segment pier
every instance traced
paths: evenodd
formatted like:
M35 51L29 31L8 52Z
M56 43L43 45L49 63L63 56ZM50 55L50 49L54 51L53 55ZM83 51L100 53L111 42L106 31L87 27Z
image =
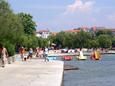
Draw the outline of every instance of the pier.
M61 86L63 77L63 71L64 67L63 69L64 63L61 61L56 61L44 62L44 59L35 59L37 58L34 59L21 62L23 61L15 61L14 63L10 64L6 64L5 68L0 67L0 86Z

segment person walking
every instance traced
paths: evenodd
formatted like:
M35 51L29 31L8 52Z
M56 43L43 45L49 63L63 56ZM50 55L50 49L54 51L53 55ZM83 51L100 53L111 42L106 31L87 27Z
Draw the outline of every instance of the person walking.
M0 57L2 65L2 67L5 67L6 62L8 57L8 53L6 48L1 44L0 45Z
M33 53L33 49L31 48L30 47L29 52L27 58L28 60L30 58L31 60Z

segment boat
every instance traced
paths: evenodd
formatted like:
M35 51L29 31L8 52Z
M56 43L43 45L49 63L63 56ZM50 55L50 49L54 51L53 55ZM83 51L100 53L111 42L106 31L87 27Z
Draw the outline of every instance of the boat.
M63 60L67 60L68 61L72 60L72 56L63 56Z
M98 51L94 51L92 55L91 54L91 59L94 60L100 60L101 56L99 52Z
M80 60L86 60L87 58L87 56L77 56L77 59Z
M87 58L87 56L84 56L82 51L80 49L79 54L77 57L78 60L86 60Z

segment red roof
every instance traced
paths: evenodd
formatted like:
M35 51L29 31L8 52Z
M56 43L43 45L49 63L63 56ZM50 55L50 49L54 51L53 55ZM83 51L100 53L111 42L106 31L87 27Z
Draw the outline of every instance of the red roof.
M49 30L40 30L36 31L37 33L42 32L49 32Z
M52 32L51 34L55 36L59 33L57 32Z

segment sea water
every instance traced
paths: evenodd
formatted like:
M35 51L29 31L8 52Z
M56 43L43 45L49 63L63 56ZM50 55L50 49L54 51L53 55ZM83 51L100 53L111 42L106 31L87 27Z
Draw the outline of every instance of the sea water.
M89 59L89 56L87 60L81 61L76 60L76 58L72 59L74 60L68 61L64 61L65 66L66 65L69 65L74 66L79 68L79 70L76 70L64 71L64 77L63 82L64 86L115 86L115 54L104 54L106 55L102 55L102 59L98 61L93 61Z

